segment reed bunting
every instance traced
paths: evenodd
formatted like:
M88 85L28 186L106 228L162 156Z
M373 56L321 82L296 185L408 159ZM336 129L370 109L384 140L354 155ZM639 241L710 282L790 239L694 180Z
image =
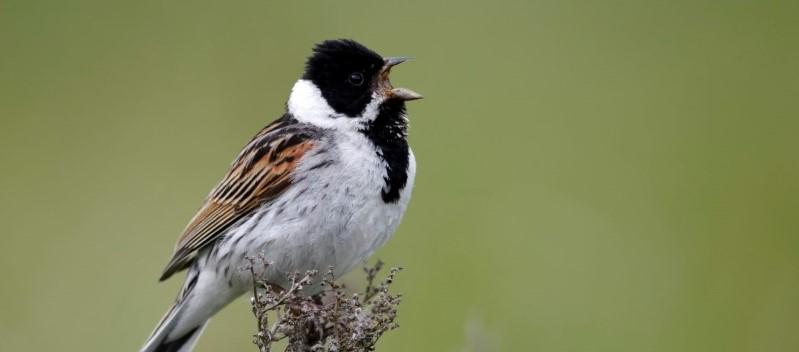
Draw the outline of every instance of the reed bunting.
M227 304L252 288L250 273L240 269L247 266L247 258L262 255L272 263L263 274L267 283L287 287L287 273L332 267L337 277L361 263L386 242L400 223L410 198L416 169L415 160L407 141L406 101L423 98L418 94L406 88L394 88L388 79L392 67L405 61L404 57L383 57L353 40L329 40L318 44L306 62L304 75L293 86L283 116L265 127L243 148L220 183L211 191L205 202L178 239L174 253L160 277L162 281L187 268L185 282L174 303L151 334L141 351L190 351L211 317Z

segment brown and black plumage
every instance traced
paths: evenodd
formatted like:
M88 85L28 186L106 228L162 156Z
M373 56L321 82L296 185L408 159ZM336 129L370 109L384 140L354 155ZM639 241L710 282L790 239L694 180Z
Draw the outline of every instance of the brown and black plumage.
M173 256L165 268L159 280L166 280L175 273L186 268L200 250L212 242L229 227L281 193L292 184L292 172L304 154L314 146L314 137L319 134L310 126L300 124L287 113L280 119L262 129L242 150L221 182L213 189L203 205L191 220L178 239Z

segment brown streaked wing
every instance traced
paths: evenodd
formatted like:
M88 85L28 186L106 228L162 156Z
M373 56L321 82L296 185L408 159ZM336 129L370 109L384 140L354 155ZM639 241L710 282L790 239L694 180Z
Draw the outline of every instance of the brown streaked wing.
M263 129L244 149L233 164L227 174L211 193L204 204L187 226L179 238L172 258L165 268L159 281L163 281L175 273L187 267L202 248L212 243L230 226L287 189L292 183L291 174L304 154L314 146L314 134L300 129L288 128L286 121L282 119Z

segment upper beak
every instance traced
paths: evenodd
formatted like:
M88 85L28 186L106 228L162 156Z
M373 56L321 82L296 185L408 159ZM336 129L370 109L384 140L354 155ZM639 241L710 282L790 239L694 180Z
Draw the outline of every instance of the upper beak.
M409 60L411 59L410 57L406 57L402 56L404 57L388 57L384 59L385 63L386 66L391 67L399 64Z
M394 88L389 81L389 75L391 68L410 59L409 57L388 57L384 59L385 63L381 71L380 78L380 85L388 99L400 99L405 101L423 99L422 95L406 88Z

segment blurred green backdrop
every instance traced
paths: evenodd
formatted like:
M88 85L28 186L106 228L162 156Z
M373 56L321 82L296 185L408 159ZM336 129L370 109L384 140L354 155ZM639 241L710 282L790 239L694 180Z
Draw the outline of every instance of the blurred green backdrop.
M0 309L0 351L132 351L138 348L175 295L181 278L157 285L157 276L169 257L175 238L241 146L261 127L282 113L285 99L313 43L327 38L352 37L386 55L412 55L418 59L395 71L394 82L421 92L427 99L411 104L411 140L419 162L415 195L402 227L378 256L389 264L405 266L396 288L407 296L399 314L402 327L382 339L379 351L462 351L475 344L508 351L799 351L799 106L799 1L475 1L440 3L425 1L290 2L246 1L22 1L0 2L0 221L2 225ZM198 351L255 351L249 340L255 325L242 299L218 316L200 341Z

